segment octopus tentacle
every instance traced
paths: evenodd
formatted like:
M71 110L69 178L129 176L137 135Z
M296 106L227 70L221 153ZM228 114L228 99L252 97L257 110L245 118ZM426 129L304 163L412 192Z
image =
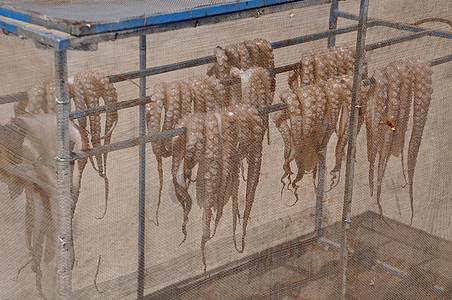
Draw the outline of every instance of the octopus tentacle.
M165 115L162 131L166 131L174 128L177 122L180 117L180 99L179 82L175 81L164 85L166 98ZM164 143L167 152L170 156L172 152L171 140L167 139Z
M336 92L338 96L342 101L340 118L337 132L338 134L338 142L337 140L335 155L336 159L335 166L330 173L332 176L330 190L336 186L340 180L340 172L342 165L342 161L345 154L345 147L348 141L348 137L347 132L349 124L352 94L351 90L353 83L352 77L347 75L342 77L340 85L336 85ZM360 102L362 106L362 112L360 111L358 117L358 126L357 135L360 131L360 129L364 120L364 115L363 115L366 105L367 91L366 87L361 89L362 98Z
M281 96L281 100L286 101L288 108L287 110L289 117L291 138L294 151L294 159L296 163L297 167L297 174L294 180L291 185L294 189L294 193L296 198L296 202L294 204L298 202L298 196L297 192L298 186L296 183L302 179L304 175L304 170L302 157L303 155L303 147L302 116L301 105L298 98L296 94L291 91L285 91Z
M393 117L397 118L400 104L399 98L400 94L400 86L401 80L397 73L396 69L394 65L389 65L391 66L386 67L384 71L389 84L387 94L386 107L387 105L386 113L383 118L390 121ZM380 201L382 182L387 164L389 160L391 153L391 149L393 137L393 131L389 128L385 126L382 138L382 143L379 150L378 170L377 177L377 190L376 197L378 206L380 211L381 217L384 220L382 207L381 206Z
M187 126L187 135L180 135L175 137L172 142L172 148L174 149L174 153L172 159L172 172L173 182L175 189L176 197L183 209L183 217L182 232L184 236L181 244L185 241L187 236L186 225L188 222L188 216L191 209L191 205L192 201L190 195L188 194L185 177L185 167L186 165L184 159L186 149L187 139L193 136L193 132L197 130L196 124L192 121L197 119L193 118L189 120L186 118L182 118L176 127L181 128ZM193 125L195 127L193 131Z
M399 63L397 69L399 75L401 79L400 102L400 107L397 119L395 119L394 124L396 130L394 134L393 142L391 150L391 154L396 157L401 156L402 171L405 181L405 185L408 184L407 179L405 172L404 159L404 152L405 138L406 132L408 128L408 124L411 107L412 100L413 96L413 88L414 76L412 70L413 63L410 59Z
M218 113L214 113L217 119L220 131L220 136L222 148L222 158L221 160L222 164L221 168L222 172L218 189L218 198L217 211L215 219L215 223L212 237L214 236L223 212L224 207L229 199L229 195L228 190L230 186L232 167L236 146L237 130L235 125L234 114L234 110L227 108Z
M431 67L428 61L416 60L413 65L414 77L414 96L413 103L414 101L413 118L413 128L409 144L408 153L408 175L411 210L412 211L411 218L411 222L412 224L414 213L414 203L413 188L414 172L423 132L427 117L433 91L432 86L432 72Z
M262 144L265 133L263 129L262 119L260 118L256 109L249 106L240 109L240 113L243 114L248 121L251 129L252 136L248 136L252 146L246 157L248 168L248 173L246 190L245 207L243 215L242 231L241 248L236 250L241 253L244 251L245 245L246 231L251 211L254 201L256 189L258 184L262 158Z
M287 177L289 181L289 185L291 184L290 177L293 173L290 168L290 162L295 158L291 154L295 152L292 147L291 136L290 128L287 122L289 117L286 111L277 111L272 117L275 124L281 135L283 139L284 149L284 162L283 167L284 173L280 180L282 184L281 195L282 198L282 193L285 186L284 179ZM283 94L279 97L288 96L288 94ZM286 103L286 99L283 100L283 102Z
M372 137L371 144L368 143L368 160L370 164L369 169L369 183L371 196L373 194L374 182L374 168L376 157L383 140L384 133L387 128L378 124L386 122L385 117L387 108L386 101L388 90L388 82L387 77L382 70L376 70L374 77L376 81L373 88L373 105L368 107L373 107L373 115L369 115L368 120L366 125L369 129Z

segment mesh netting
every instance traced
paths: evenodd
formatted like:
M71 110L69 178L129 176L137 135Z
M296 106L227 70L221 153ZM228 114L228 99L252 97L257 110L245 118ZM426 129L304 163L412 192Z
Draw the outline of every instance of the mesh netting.
M155 139L146 144L145 181L145 226L143 280L138 280L139 230L140 167L139 149L136 145L105 154L78 159L72 164L73 236L72 299L137 299L137 285L143 286L145 299L331 299L337 296L341 269L340 252L346 159L354 160L352 216L346 269L347 299L448 299L452 297L451 266L452 233L450 229L451 203L451 141L447 128L452 115L447 102L452 92L450 62L430 67L429 60L450 55L450 40L426 34L419 38L382 47L375 43L413 33L376 25L367 29L366 45L373 46L366 53L355 158L347 157L357 31L337 35L335 48L328 49L326 38L281 48L277 42L329 30L330 3L267 14L263 11L255 17L146 35L147 69L207 57L209 63L146 77L146 134L158 136L179 128L175 137ZM54 52L12 35L1 34L0 39L1 95L22 95L22 100L2 105L0 138L0 212L0 254L0 299L56 299L59 218L56 169L57 141ZM140 98L140 79L109 81L109 76L140 70L140 39L136 36L98 44L97 51L68 51L68 90L72 112ZM70 151L81 153L83 149L115 144L141 136L139 106L135 105L69 121ZM418 27L449 32L452 9L449 0L437 1L433 7L429 1L370 1L369 17L406 24L429 20ZM360 1L340 1L339 10L357 15ZM338 29L357 25L356 21L339 18ZM375 172L372 196L368 170ZM173 1L174 7L185 6L185 1ZM326 167L324 181L318 170ZM212 1L214 5L233 1ZM371 167L371 149L375 156ZM411 182L413 206L410 198Z

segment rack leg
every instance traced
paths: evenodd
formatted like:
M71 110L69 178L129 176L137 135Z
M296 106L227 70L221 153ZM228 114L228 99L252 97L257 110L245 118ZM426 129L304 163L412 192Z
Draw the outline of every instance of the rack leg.
M352 92L352 98L349 131L349 138L346 163L345 186L343 207L342 220L339 267L338 288L338 299L346 300L346 285L347 279L346 274L349 251L349 238L351 223L351 210L353 186L354 166L354 161L356 149L356 140L358 123L354 115L360 114L360 96L361 80L363 72L363 58L364 54L367 25L368 10L369 0L361 0L360 7L360 13L357 37L353 87Z
M338 0L333 0L331 4L330 14L329 25L329 29L332 30L337 29L337 24L338 16L337 14L339 10L339 4ZM336 43L336 36L334 35L328 38L328 47L334 47Z
M58 49L54 51L55 59L55 71L57 79L56 86L57 122L57 136L58 154L56 158L58 185L58 208L60 217L59 222L58 235L57 286L60 299L66 300L71 299L72 287L72 272L73 252L72 229L72 217L71 170L70 161L71 157L69 135L69 112L70 108L68 95L67 76L67 51Z
M138 242L139 254L138 258L137 299L143 299L144 285L145 245L145 188L146 144L141 144L139 148L139 227ZM140 38L140 70L142 71L146 69L146 35L142 35ZM145 105L140 105L139 108L140 135L141 137L146 135L146 128ZM140 78L140 98L143 99L146 97L146 77L144 76Z

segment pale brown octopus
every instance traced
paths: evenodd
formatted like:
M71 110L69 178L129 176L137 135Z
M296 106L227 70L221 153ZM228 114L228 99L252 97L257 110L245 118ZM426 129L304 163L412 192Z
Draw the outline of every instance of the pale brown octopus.
M24 190L26 195L25 216L26 244L31 259L25 265L31 264L31 268L36 275L36 286L40 295L43 295L41 283L42 273L40 266L43 259L46 264L54 259L57 235L55 226L59 223L58 197L56 190L58 185L57 181L55 159L57 155L57 123L55 114L40 114L32 115L28 113L24 113L12 120L13 124L2 126L2 135L8 143L2 143L0 150L2 180L9 184L13 179L20 188L16 190L18 197ZM72 163L72 184L71 188L72 202L72 217L74 213L80 190L82 174L88 159L80 159ZM79 129L71 120L69 126L69 136L72 147L70 151L78 151L88 148L88 138L85 131ZM20 163L27 167L24 174L20 177L13 174L7 169L16 167Z
M231 196L233 200L233 222L234 244L239 252L244 252L246 229L254 198L259 178L261 161L262 139L264 133L262 121L256 109L246 105L237 105L224 108L218 111L188 115L180 120L177 128L185 127L187 131L185 135L178 136L173 139L173 155L172 172L176 195L183 208L184 214L182 229L185 241L186 235L186 225L188 221L188 215L191 209L192 201L188 191L192 169L198 164L196 187L196 197L198 205L203 211L203 232L201 240L202 260L206 271L205 248L206 243L214 236L225 206ZM236 223L239 213L236 191L236 181L239 167L237 157L246 158L248 165L248 172L245 205L242 228L242 247L238 249L235 240ZM212 215L216 210L213 232L211 232ZM249 144L247 150L243 146L245 141Z
M150 134L155 134L163 131L167 131L175 128L180 118L193 112L205 112L219 109L229 104L225 97L225 91L224 87L219 80L211 76L196 76L189 79L167 83L161 83L154 86L154 91L150 98L150 102L146 106L147 127ZM169 157L173 154L171 140L170 138L165 141L158 141L152 142L152 148L156 158L159 177L159 194L155 222L158 226L158 208L160 204L163 181L163 176L162 159ZM163 116L163 126L162 123L162 114Z
M73 99L74 105L76 110L83 110L87 108L91 109L99 106L99 98L103 98L105 105L114 105L118 102L116 90L108 78L97 72L81 72L68 79L68 96ZM47 80L40 83L28 91L28 100L17 103L15 107L15 112L16 116L26 112L34 114L43 113L56 113L55 90L55 80ZM78 123L79 127L90 134L90 141L93 147L98 147L102 145L101 140L104 140L103 145L109 145L112 133L117 124L118 114L116 110L106 112L105 128L102 136L101 118L99 114L89 116L89 127L88 129L86 117L79 118ZM93 167L105 181L105 201L108 202L109 187L106 170L107 153L96 156L97 168L95 167L94 162L90 156ZM102 217L106 214L107 204L105 207Z
M337 186L340 180L340 173L345 153L345 148L348 142L349 133L350 113L352 97L353 77L348 75L344 75L330 82L332 85L330 88L335 95L334 97L340 99L341 103L341 111L337 131L338 140L336 145L335 154L335 167L330 171L331 179L331 183L330 190L336 186ZM360 96L360 104L359 102L360 109L357 118L358 125L357 130L357 134L359 134L362 125L364 121L364 117L367 105L367 101L369 90L368 86L361 85Z
M256 39L251 41L243 41L245 42L230 45L224 48L216 47L214 51L217 61L208 67L207 74L215 77L221 80L231 78L231 71L233 67L244 71L253 67L260 67L267 70L271 70L275 68L274 57L271 44L267 41L262 39ZM231 104L238 104L243 103L241 100L241 85L237 83L237 84L228 85L226 88L226 97ZM273 96L276 85L275 75L271 75L271 99Z
M102 98L105 105L115 105L118 101L117 93L115 88L108 78L97 72L82 72L75 75L74 80L74 103L77 110L86 108L91 109L99 106L99 99ZM97 147L110 144L112 133L117 124L118 116L117 110L106 111L104 134L101 137L101 118L99 114L89 116L89 131L91 138L91 143L93 147ZM99 174L105 180L105 200L108 201L109 188L108 179L106 173L106 162L108 153L95 156L97 163L97 170ZM85 129L86 120L83 117L79 122L80 126ZM106 206L101 218L106 214L107 204ZM102 145L101 140L104 141Z
M327 145L332 134L336 132L338 139L336 147L336 163L331 173L333 175L332 186L340 170L345 153L344 149L348 139L348 130L351 96L351 90L352 80L351 76L346 75L338 78L331 78L316 84L311 84L283 92L280 97L283 103L287 103L287 111L276 113L273 119L283 138L284 146L284 162L283 167L284 173L281 179L284 188L285 184L284 179L288 177L289 183L294 189L295 195L298 202L297 188L297 183L302 179L305 173L312 172L315 180L317 162L321 161L321 155ZM292 182L290 177L293 173L290 168L290 163L294 159L298 169L296 179ZM363 121L364 117L361 113L358 118L359 126ZM365 109L365 99L360 103ZM367 93L367 89L363 88L363 94Z
M403 173L405 177L404 162L404 150L405 136L407 129L412 101L414 103L413 116L413 127L408 150L408 178L411 208L411 223L414 215L413 194L413 180L415 166L433 90L432 89L432 71L429 63L418 59L409 59L394 62L382 69L376 71L374 75L375 83L372 89L372 97L367 107L366 116L366 125L368 142L367 146L369 165L369 183L372 195L374 183L373 178L375 161L378 153L377 192L377 203L383 219L383 212L380 201L382 183L387 163L391 155L396 156L401 155ZM392 130L384 124L392 120L394 129Z
M318 85L307 85L294 91L288 90L279 95L283 103L287 104L287 111L275 114L273 119L283 138L284 146L284 163L283 167L284 173L281 179L284 188L285 184L284 179L288 177L289 183L294 189L294 193L296 197L296 202L298 201L297 184L303 177L306 172L313 172L313 176L315 176L317 164L320 160L322 151L327 142L329 133L324 132L323 128L325 119L329 119L334 118L333 113L333 101L329 100L327 96ZM291 181L290 176L293 174L290 168L290 164L294 159L297 167L297 174L295 179Z
M353 76L356 51L355 46L349 43L348 45L332 47L321 51L309 52L302 55L298 68L289 72L288 81L289 87L294 90L305 85L316 84L320 84L325 81L345 75ZM365 56L364 61L364 66L363 79L367 77L367 60Z

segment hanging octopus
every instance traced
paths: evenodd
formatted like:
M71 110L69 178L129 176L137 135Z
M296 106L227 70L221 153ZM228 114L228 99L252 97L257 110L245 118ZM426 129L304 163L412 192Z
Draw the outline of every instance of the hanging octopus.
M85 108L92 109L99 106L99 99L102 98L105 105L115 105L118 101L116 89L110 81L100 73L92 72L83 72L75 75L73 82L74 89L73 94L75 107L78 111ZM101 133L101 118L99 114L89 115L89 129L86 128L86 118L79 119L80 128L87 129L90 134L90 141L93 147L97 147L110 144L112 133L117 124L118 116L117 110L106 111L104 134ZM106 202L104 211L102 215L99 219L103 218L106 212L109 192L109 185L106 170L107 153L94 156L97 162L97 170L92 159L91 161L94 169L98 171L99 176L103 178L105 182L105 200ZM104 141L102 145L101 140Z
M413 181L416 162L432 94L432 72L429 62L418 60L410 59L395 62L374 73L375 83L372 89L372 97L368 104L366 112L367 146L369 164L369 183L372 195L374 184L374 166L378 154L377 183L377 203L383 219L383 212L380 201L382 182L387 164L391 155L401 157L403 173L405 177L404 158L405 135L407 130L412 101L414 106L413 113L413 127L408 150L408 178L411 208L412 213L411 218L412 223L414 213L413 196ZM380 124L388 123L388 120L394 120L392 130Z
M230 104L225 97L225 91L224 87L219 80L211 76L196 76L189 79L185 80L157 84L154 88L154 92L150 97L150 102L146 106L147 127L150 134L155 134L164 131L174 129L182 117L193 112L205 112L219 109ZM170 157L173 153L171 139L164 141L158 141L152 142L152 148L157 161L157 165L159 177L159 194L155 222L158 226L158 212L160 203L163 184L163 158ZM163 114L163 125L161 125L162 121Z
M345 75L329 83L333 86L330 89L333 94L342 102L341 107L340 117L337 129L337 133L338 139L335 150L335 167L330 171L331 179L331 183L330 190L336 186L337 186L340 180L340 173L343 160L345 156L345 148L348 142L348 137L350 118L350 113L352 97L353 77L348 75ZM369 88L366 86L361 85L360 96L360 109L357 118L358 125L357 128L357 134L359 134L362 125L364 121L364 112L366 111Z
M236 156L244 156L248 164L248 172L245 205L242 228L242 248L238 248L235 241L235 236L237 216L239 214L237 198L233 196L233 221L234 243L238 251L243 252L245 244L246 228L253 203L260 172L263 129L262 120L256 109L245 105L236 105L212 112L191 114L186 116L179 121L177 128L186 127L187 131L185 135L178 136L173 139L173 151L172 172L176 195L184 211L182 231L186 240L186 225L188 221L188 215L191 209L192 201L188 191L192 169L198 164L196 187L196 197L198 206L203 210L202 219L203 234L201 239L202 261L206 271L205 245L214 235L223 213L223 209L231 196L235 193L234 176L237 172L238 168ZM250 149L239 149L245 140L249 143ZM210 230L214 212L215 214L213 230Z
M298 202L297 190L299 187L297 184L307 172L313 172L313 176L315 176L317 165L321 158L321 154L328 141L330 134L323 130L325 120L335 119L333 111L338 111L334 106L336 101L331 101L318 85L307 85L294 91L288 90L281 94L280 98L288 107L286 112L277 113L273 119L283 138L284 146L284 162L283 167L284 173L281 179L284 188L285 184L284 179L288 177L289 183L294 189L294 193ZM290 176L293 174L290 167L291 161L295 161L297 168L297 174L295 179L291 181Z
M207 74L222 80L231 78L232 73L231 72L233 67L245 71L253 67L259 67L268 70L274 69L274 57L271 44L267 41L262 39L257 39L250 41L245 41L241 43L233 44L226 47L224 49L218 46L214 50L217 61L210 66L207 71ZM241 85L237 83L226 86L226 97L231 104L236 104L243 103L241 100ZM275 75L271 75L271 95L274 94L276 83Z
M289 72L288 81L289 87L294 90L305 85L316 84L320 84L325 81L345 75L353 76L355 59L356 55L356 50L354 45L348 44L349 45L332 47L321 51L313 52L309 52L302 55L298 68ZM367 59L365 56L363 66L364 66L363 79L367 78Z
M0 149L1 164L10 168L17 168L18 162L28 166L23 177L15 183L21 185L21 191L25 191L26 199L25 223L26 235L26 245L29 252L30 258L26 265L31 263L31 268L36 275L36 286L41 296L42 294L41 280L42 276L41 265L42 259L47 264L54 259L57 234L55 226L59 221L59 212L57 207L58 197L56 193L57 181L55 159L57 155L57 141L56 114L40 114L32 115L27 112L13 119L13 124L3 125L2 132L10 143L4 144ZM73 216L78 198L80 189L82 174L88 159L80 159L73 162L71 175L72 215ZM69 126L69 135L71 147L71 151L78 151L88 148L88 138L85 131L79 129L71 120ZM8 179L17 179L18 177L3 169L1 173Z
M267 70L261 67L253 67L246 70L243 70L233 67L230 74L231 78L239 78L241 81L241 95L239 104L245 104L257 108L268 106L272 104L274 95L273 79ZM264 128L268 133L268 116L264 116Z
M87 108L91 109L99 106L99 98L103 98L105 105L114 105L118 102L116 90L110 81L100 73L92 72L81 72L68 79L68 96L73 99L76 110L83 110ZM44 113L56 113L55 90L55 80L47 80L40 83L28 91L28 100L17 103L15 107L15 115L17 116L25 112L33 114ZM89 115L89 127L88 129L86 117L78 118L78 125L83 130L89 132L90 136L90 141L93 147L98 147L102 145L101 140L104 146L110 144L112 133L117 124L118 114L116 110L106 112L105 129L103 136L102 134L101 118L99 114ZM107 153L96 155L97 167L95 166L94 161L90 158L93 167L105 181L105 201L108 202L108 180L106 174L106 169ZM102 219L106 212L107 204L105 208Z

